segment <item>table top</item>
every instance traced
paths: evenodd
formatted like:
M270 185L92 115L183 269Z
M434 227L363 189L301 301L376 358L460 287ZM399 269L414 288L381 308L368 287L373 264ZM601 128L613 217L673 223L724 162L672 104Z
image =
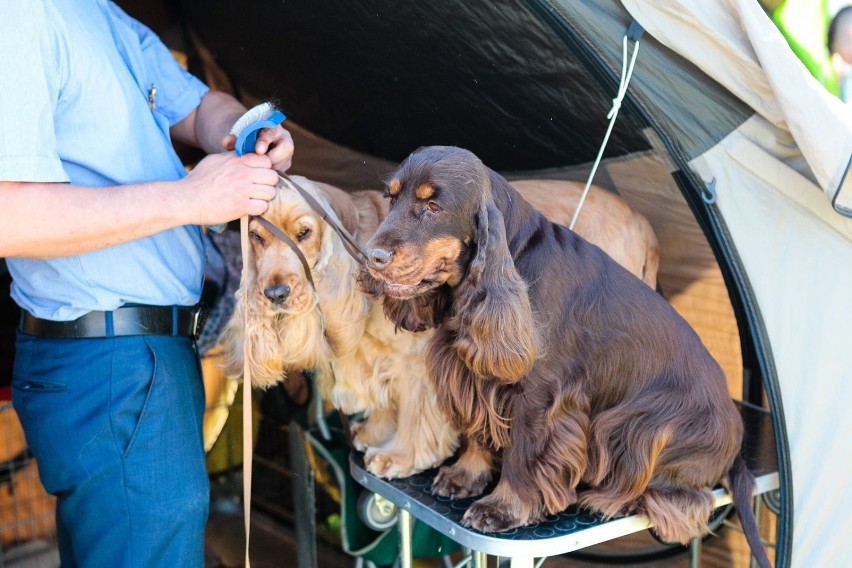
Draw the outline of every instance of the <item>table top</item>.
M435 496L430 493L431 483L438 470L430 470L404 479L384 480L369 473L364 469L363 454L355 451L350 457L350 470L353 477L360 485L390 501L416 518L462 545L490 555L509 557L517 556L542 557L567 553L649 528L651 524L645 515L634 515L606 521L596 514L573 507L541 522L500 533L484 533L464 527L459 523L467 508L478 498L456 499ZM738 403L745 425L744 456L757 481L756 495L779 488L773 426L769 412L751 405ZM714 503L717 507L731 503L730 495L723 489L714 490Z

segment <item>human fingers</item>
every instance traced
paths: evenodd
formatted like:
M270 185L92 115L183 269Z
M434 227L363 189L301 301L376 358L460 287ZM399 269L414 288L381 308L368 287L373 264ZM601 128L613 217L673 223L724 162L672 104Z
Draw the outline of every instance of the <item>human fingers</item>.
M279 124L274 127L261 129L258 134L255 146L255 152L259 154L264 154L268 152L271 147L274 147L286 139L291 139L290 133Z
M258 184L256 183L251 185L248 191L248 198L251 200L259 200L268 202L275 198L277 194L275 187L263 184Z
M272 162L272 167L279 172L284 172L291 166L294 149L294 143L291 134L285 129L280 126L274 128L264 129L258 137L258 141L256 148L257 153L268 155Z
M247 214L252 215L262 215L268 210L270 201L276 197L277 193L276 189L267 185L254 184L250 189L247 206Z
M244 165L254 168L260 168L271 169L272 165L272 161L268 155L264 155L253 153L248 153L238 158Z

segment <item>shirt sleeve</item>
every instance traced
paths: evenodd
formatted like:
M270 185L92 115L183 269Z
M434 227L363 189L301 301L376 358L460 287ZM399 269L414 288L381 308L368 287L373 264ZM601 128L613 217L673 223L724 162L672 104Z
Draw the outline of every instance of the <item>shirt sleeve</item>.
M155 33L143 24L128 15L111 1L110 8L114 16L133 29L138 36L149 78L156 87L156 109L167 118L171 127L184 119L199 105L202 97L210 90L204 83L185 70L181 66Z
M57 152L54 116L61 90L62 79L66 70L61 41L50 22L45 3L28 0L3 0L3 16L0 20L0 107L0 181L53 182L65 182L70 181Z

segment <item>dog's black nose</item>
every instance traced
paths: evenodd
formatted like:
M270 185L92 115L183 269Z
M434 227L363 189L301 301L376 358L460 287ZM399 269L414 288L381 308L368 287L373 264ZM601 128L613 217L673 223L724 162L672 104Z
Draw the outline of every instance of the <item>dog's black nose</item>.
M286 301L291 291L290 286L285 284L266 287L263 292L265 297L274 304L281 304Z
M366 252L373 268L380 270L384 269L390 262L392 255L393 254L381 248L368 248Z

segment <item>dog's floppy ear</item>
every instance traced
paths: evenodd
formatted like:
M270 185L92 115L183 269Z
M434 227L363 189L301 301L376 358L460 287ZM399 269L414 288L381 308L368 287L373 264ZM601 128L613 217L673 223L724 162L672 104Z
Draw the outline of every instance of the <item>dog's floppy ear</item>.
M509 251L503 217L493 200L490 191L483 193L477 216L477 252L468 267L467 275L454 290L452 321L447 323L455 329L456 337L454 347L470 369L484 378L491 378L508 383L519 381L532 367L537 350L532 323L532 313L526 284L516 269Z
M236 302L233 313L217 340L223 347L223 356L221 364L227 377L242 380L244 371L244 342L249 338L249 369L253 387L266 388L283 380L285 375L282 361L272 355L275 341L275 333L269 328L268 319L259 315L253 301L258 296L256 268L254 254L250 251L241 276L240 286L235 294Z

